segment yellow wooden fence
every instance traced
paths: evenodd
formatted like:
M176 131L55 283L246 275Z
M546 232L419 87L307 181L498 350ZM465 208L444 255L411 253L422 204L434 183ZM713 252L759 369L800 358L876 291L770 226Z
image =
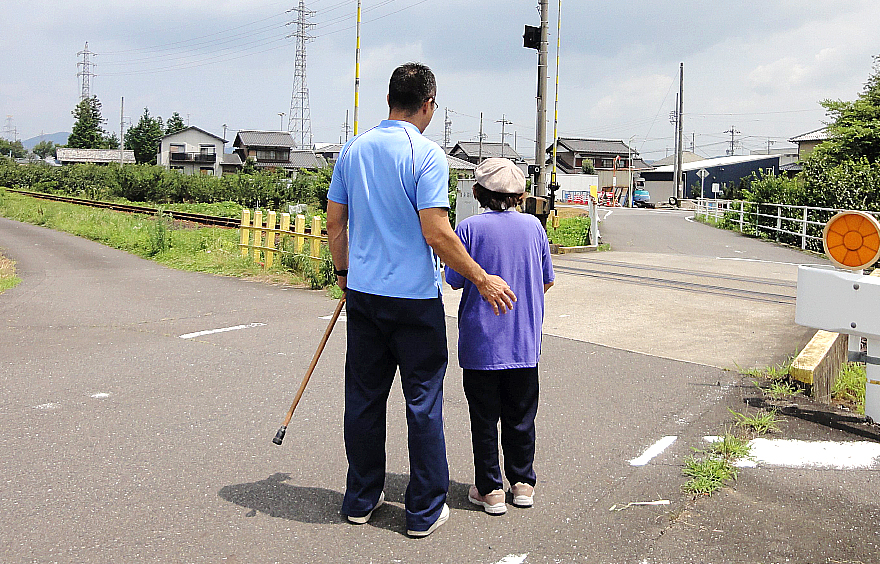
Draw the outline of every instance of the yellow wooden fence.
M310 240L309 257L316 261L320 260L321 242L327 242L327 237L322 235L322 219L318 216L314 216L311 221L310 232L306 232L306 219L304 215L296 215L294 229L290 229L291 217L290 213L281 213L279 228L276 211L269 211L264 222L262 210L255 210L251 223L251 211L246 209L242 213L242 218L240 228L240 247L242 257L252 254L254 262L263 264L265 269L271 267L275 261L276 256L286 252L284 248L289 239L293 237L295 253L301 253L306 239Z

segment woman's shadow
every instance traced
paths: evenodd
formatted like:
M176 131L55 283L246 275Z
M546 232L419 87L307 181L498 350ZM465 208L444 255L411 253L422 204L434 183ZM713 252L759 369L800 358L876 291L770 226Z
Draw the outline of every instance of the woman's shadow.
M347 522L339 511L344 497L342 493L324 488L289 485L290 474L276 473L261 481L225 486L217 493L222 499L251 510L246 516L251 517L259 512L270 516L304 523L333 525ZM405 521L404 498L409 476L404 474L387 473L385 485L386 504L376 510L369 522L370 525L396 532L405 533ZM480 510L467 501L468 484L451 481L447 503L451 509L470 510Z

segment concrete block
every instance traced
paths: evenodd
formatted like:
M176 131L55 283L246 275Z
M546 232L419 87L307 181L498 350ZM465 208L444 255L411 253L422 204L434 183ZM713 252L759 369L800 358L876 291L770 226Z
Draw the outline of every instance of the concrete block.
M793 362L790 369L791 377L803 383L811 385L814 398L821 403L831 403L831 393L841 368L847 361L848 353L848 335L819 330L807 345Z

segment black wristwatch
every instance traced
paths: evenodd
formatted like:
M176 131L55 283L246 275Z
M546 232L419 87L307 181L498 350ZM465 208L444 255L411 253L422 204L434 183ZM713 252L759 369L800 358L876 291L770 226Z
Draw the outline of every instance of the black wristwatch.
M338 277L347 277L348 271L348 269L337 270L334 266L334 275Z

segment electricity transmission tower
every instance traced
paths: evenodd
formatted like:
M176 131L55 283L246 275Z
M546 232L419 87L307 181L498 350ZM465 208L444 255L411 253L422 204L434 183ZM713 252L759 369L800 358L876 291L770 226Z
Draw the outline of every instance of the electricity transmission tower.
M82 69L77 73L77 77L82 79L81 94L81 101L91 98L90 87L90 78L96 76L92 71L92 68L96 65L90 60L90 56L97 54L89 51L87 41L83 50L77 53L77 57L82 57L82 61L77 63L77 67Z
M292 133L295 140L299 138L299 147L310 147L312 143L312 138L310 118L309 95L306 77L306 43L314 38L307 31L315 25L307 20L316 13L305 8L305 0L299 0L299 6L287 12L296 12L297 16L296 25L296 31L288 36L297 38L294 76L288 125L288 131Z

